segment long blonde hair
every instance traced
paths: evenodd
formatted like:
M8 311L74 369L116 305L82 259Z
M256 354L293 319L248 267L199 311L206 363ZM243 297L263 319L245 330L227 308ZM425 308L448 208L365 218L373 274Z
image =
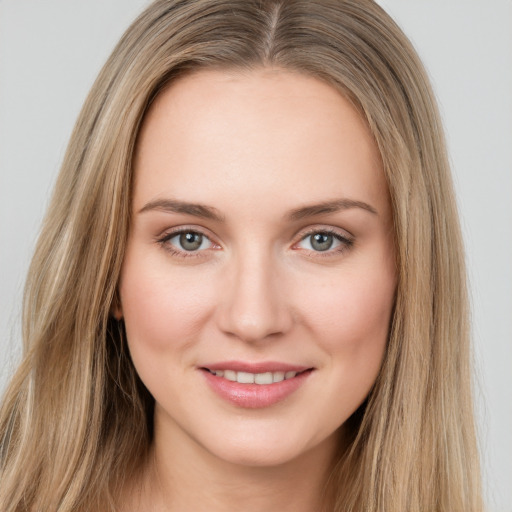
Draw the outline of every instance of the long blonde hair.
M352 439L329 480L337 496L336 511L397 512L476 512L482 510L478 458L472 409L467 297L462 242L439 114L426 74L412 46L394 22L372 0L156 0L128 29L102 70L76 123L42 230L26 284L23 324L24 358L7 391L0 414L0 509L5 512L24 511L64 512L82 510L113 510L122 484L143 462L151 443L153 400L138 378L130 360L122 327L110 317L129 227L133 152L140 124L152 100L169 81L193 70L271 66L306 73L330 84L353 103L367 122L381 153L393 207L398 276L396 302L386 355L379 377L364 406L351 418Z

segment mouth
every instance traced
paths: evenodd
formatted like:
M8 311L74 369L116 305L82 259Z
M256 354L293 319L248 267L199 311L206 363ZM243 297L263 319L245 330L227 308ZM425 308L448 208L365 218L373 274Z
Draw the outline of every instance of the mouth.
M309 381L309 376L314 372L315 368L302 366L297 366L280 363L256 363L231 362L202 366L198 368L204 376L206 381L210 388L216 395L237 407L253 409L269 407L286 400Z
M238 371L230 369L218 369L214 370L209 368L203 367L201 369L217 377L225 379L232 382L236 382L240 384L247 384L268 385L281 382L285 380L293 379L297 376L306 372L310 372L314 369L310 368L299 371L292 370L284 371L270 371L258 373L253 373L245 371Z

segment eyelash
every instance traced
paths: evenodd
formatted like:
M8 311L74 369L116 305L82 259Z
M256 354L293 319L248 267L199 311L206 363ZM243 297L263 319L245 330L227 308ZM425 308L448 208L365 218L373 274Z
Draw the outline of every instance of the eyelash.
M341 254L352 247L354 243L354 239L341 234L336 230L328 228L319 229L315 228L301 234L299 241L293 244L292 249L297 250L296 246L311 236L318 234L332 236L341 244L333 249L328 248L326 251L318 251L303 249L315 255L313 257L330 257ZM191 234L200 235L208 240L214 246L218 246L210 237L200 230L196 228L181 228L167 233L163 236L158 238L157 241L162 247L172 255L183 258L198 257L203 256L204 250L189 251L176 249L169 241L177 236L190 233Z
M315 257L327 258L339 255L350 249L354 244L354 238L343 235L337 230L330 228L313 228L302 234L299 241L292 246L295 247L300 243L310 237L318 234L331 236L341 244L338 247L333 249L328 249L324 251L314 251L308 250L308 252L313 253Z
M184 234L191 234L200 235L210 241L211 245L218 245L211 241L210 237L200 230L196 228L188 228L184 227L167 233L163 236L157 239L157 242L167 251L172 255L183 258L197 257L201 257L204 250L198 251L189 251L176 249L169 241L177 236Z

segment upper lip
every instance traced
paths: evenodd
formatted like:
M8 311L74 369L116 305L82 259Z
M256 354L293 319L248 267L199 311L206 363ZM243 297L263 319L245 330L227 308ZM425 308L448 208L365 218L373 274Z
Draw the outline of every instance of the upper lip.
M199 367L214 371L225 370L239 371L244 372L258 374L258 373L277 372L281 371L283 372L294 371L298 373L312 368L311 367L281 362L271 361L254 362L238 361L223 361L209 364L200 365Z

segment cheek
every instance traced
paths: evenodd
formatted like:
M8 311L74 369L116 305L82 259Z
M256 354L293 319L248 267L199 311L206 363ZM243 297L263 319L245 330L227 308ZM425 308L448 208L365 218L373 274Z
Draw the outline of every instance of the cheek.
M310 302L315 309L309 308L308 325L323 353L327 355L323 366L325 378L321 394L317 394L315 399L320 410L327 411L326 425L336 428L345 422L365 400L375 383L381 367L387 343L394 299L394 279L374 279L374 277L357 273L353 277L345 275L343 279L331 281L322 292L318 289L316 296L312 297Z
M212 307L213 299L207 285L196 279L187 279L182 272L176 272L161 264L132 264L137 259L126 259L120 286L120 294L123 314L131 352L141 349L148 349L155 352L163 352L184 347L194 338Z
M342 375L350 375L356 380L374 379L380 367L387 341L394 300L395 284L393 272L360 272L346 273L316 289L309 297L309 307L305 310L308 316L307 325L316 332L317 342L330 357L332 364L343 368Z

